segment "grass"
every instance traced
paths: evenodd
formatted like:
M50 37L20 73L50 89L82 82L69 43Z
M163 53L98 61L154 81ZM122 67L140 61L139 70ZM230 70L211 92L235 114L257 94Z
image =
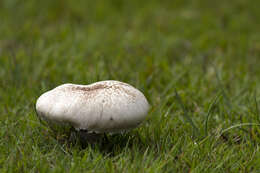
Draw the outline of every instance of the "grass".
M260 117L259 112L260 90L260 22L259 1L248 0L212 1L201 0L194 2L183 0L169 1L122 1L118 0L106 1L91 1L47 0L43 1L29 0L25 1L11 0L1 0L0 5L0 127L0 172L157 172L260 172ZM152 107L146 121L138 128L121 135L109 135L109 143L99 143L82 149L78 143L74 145L61 140L62 136L54 135L49 128L40 123L34 110L35 101L42 93L63 83L74 83L85 84L108 79L120 80L129 83L144 92Z

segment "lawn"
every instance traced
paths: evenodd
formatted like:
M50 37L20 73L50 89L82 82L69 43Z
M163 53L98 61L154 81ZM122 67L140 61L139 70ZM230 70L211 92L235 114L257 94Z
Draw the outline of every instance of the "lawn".
M150 1L129 0L94 1L46 0L42 1L30 0L0 0L0 172L150 172L260 172L260 13L259 9L260 1L252 0L225 0L214 1L200 0L196 1L180 0ZM78 143L70 143L64 135L55 133L37 119L35 111L35 102L41 94L63 83L89 84L94 82L109 79L118 80L131 84L143 92L149 101L151 108L145 122L138 128L123 134L108 135L108 140L83 147Z

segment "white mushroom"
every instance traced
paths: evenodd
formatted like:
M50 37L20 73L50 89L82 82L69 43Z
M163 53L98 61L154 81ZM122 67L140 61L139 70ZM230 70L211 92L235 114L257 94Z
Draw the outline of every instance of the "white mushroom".
M89 132L103 133L104 132L120 132L137 127L145 118L149 108L149 105L144 95L139 90L128 84L122 82L109 80L110 81L104 81L98 82L88 85L64 84L57 87L41 95L36 102L36 109L38 116L42 119L47 120L47 122L55 122L55 124L69 124L77 130L86 130Z

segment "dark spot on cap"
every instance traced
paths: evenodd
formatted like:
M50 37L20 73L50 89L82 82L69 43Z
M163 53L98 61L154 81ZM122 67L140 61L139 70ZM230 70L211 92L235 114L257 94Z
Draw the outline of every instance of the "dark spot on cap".
M77 86L70 88L73 90L77 90L88 91L92 91L96 90L103 89L107 88L108 86L102 84L98 84L96 85L89 87L91 86L84 87L86 86Z

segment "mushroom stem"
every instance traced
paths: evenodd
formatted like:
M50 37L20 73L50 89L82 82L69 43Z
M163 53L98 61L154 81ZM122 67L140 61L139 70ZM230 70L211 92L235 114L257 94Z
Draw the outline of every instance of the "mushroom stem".
M107 134L105 132L103 136L104 136L104 141L105 143L109 143L109 139Z
M70 142L75 143L76 140L79 140L79 142L82 147L82 148L86 148L88 144L92 144L96 143L100 141L102 136L104 135L102 134L98 134L94 132L90 132L87 130L76 130L73 128L72 127L69 139Z
M78 131L79 138L81 143L87 142L90 143L94 143L98 141L102 136L102 134L98 134L94 132L91 133L86 130L82 130Z

